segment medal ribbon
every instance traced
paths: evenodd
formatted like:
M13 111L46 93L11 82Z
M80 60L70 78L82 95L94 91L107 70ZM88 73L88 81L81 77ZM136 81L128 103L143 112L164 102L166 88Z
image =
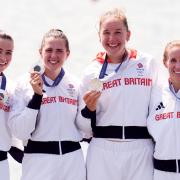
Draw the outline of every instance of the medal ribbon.
M6 78L4 74L2 72L2 80L0 89L1 89L5 90L6 88Z
M106 74L107 76L106 72L108 64L107 58L108 58L106 53L105 59L103 64L99 75L99 79L103 79ZM112 75L117 73L121 66L127 56L127 51L125 51L124 55L123 53L122 61L116 68L114 71L115 72L113 72L109 75L110 77L112 73Z
M173 87L172 83L169 82L169 88L170 90L177 99L180 100L180 97L178 97Z
M42 78L42 79L44 83L47 87L54 87L58 85L62 79L65 73L64 69L62 67L60 72L54 81L52 85L48 84L48 83L45 78L45 76L43 73Z

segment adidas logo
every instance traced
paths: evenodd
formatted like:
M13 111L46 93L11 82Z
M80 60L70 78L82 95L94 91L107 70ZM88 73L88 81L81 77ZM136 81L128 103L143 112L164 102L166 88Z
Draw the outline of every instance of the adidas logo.
M164 108L165 108L165 107L161 101L160 103L156 109L156 111L161 109Z

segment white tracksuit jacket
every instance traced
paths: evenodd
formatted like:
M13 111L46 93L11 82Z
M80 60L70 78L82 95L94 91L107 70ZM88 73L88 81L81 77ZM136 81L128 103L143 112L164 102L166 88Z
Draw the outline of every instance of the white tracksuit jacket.
M42 102L40 108L40 110L28 108L27 106L32 97L34 93L31 86L29 82L29 77L22 78L19 82L16 88L15 93L15 99L11 114L9 120L9 125L15 135L22 140L26 140L30 139L34 141L64 141L62 140L71 141L81 141L82 137L77 128L75 122L77 111L78 97L77 82L66 72L61 82L57 86L52 88L44 85L43 89L46 91L43 94ZM50 84L54 83L46 77L46 81Z
M152 110L148 119L148 129L150 133L153 137L155 141L155 148L154 157L157 159L163 160L180 159L180 100L177 98L175 96L171 91L168 84L166 85L168 86L163 87L162 91L157 92L153 93L152 100ZM180 90L177 94L178 97L180 97Z
M9 99L7 104L0 104L0 150L3 151L8 151L10 148L12 144L12 136L7 122L8 122L9 113L12 105L12 97L13 87L14 87L11 81L6 77L6 90L9 95ZM0 85L2 82L2 77L0 77Z
M135 50L131 50L129 57L123 62L119 70L114 76L107 80L103 84L103 88L102 93L98 101L96 112L96 126L108 126L112 125L117 126L147 126L147 121L148 111L151 95L152 88L155 84L157 80L158 66L150 55ZM82 98L86 91L88 91L89 85L91 80L100 73L102 67L103 61L105 54L101 53L102 55L101 59L95 59L85 71L84 77L80 86L80 98L81 96L80 105L80 109L84 109L85 105ZM77 121L79 127L85 132L88 137L92 135L90 124L90 120L86 119L78 118ZM109 74L114 71L119 64L108 63L106 74Z

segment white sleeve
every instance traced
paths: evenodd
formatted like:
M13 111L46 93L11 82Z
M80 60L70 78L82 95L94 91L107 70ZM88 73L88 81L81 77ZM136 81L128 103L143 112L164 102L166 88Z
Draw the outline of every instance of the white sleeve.
M81 110L86 106L84 102L83 97L85 93L88 89L88 83L89 81L87 77L84 77L79 86L79 95L78 102L79 100L78 108L78 112L76 120L76 124L78 128L82 133L84 138L88 138L92 137L92 131L91 124L91 120L83 117L81 113Z
M151 96L149 106L149 112L151 112L151 109L152 111L154 105L154 101L162 95L160 94L163 84L161 73L161 68L159 63L153 59L152 62L152 67L151 71L153 74L153 84L151 92Z
M13 146L21 150L25 150L24 149L23 141L22 141L14 136L13 134L12 136L12 146Z
M38 110L28 108L27 106L29 101L30 101L31 97L28 97L26 94L27 90L24 90L18 86L17 86L13 94L12 106L9 117L8 121L8 125L14 135L18 138L22 140L26 140L30 138L31 137L31 133L34 131L36 123L36 119L38 112Z

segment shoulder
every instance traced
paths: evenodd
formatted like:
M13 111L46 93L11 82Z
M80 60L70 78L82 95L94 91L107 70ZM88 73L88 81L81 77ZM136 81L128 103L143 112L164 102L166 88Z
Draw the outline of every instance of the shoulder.
M65 71L65 75L64 79L65 83L66 83L70 86L73 86L77 88L78 87L80 83L80 79L74 74L69 73L66 69Z
M92 78L99 76L100 71L104 62L106 54L105 52L101 52L97 53L97 54L94 59L91 60L86 68L84 69L83 74L83 78L91 79Z
M152 89L151 98L152 103L154 106L158 105L159 102L163 102L165 98L166 99L170 94L170 92L168 84L168 79L167 82L164 82L164 85L156 86Z
M15 93L22 94L26 92L27 91L32 89L29 82L30 82L30 76L27 72L26 74L24 74L18 78L17 79L15 82Z
M137 59L140 60L153 60L154 58L152 55L146 52L143 52L138 50L137 53Z
M152 55L148 53L140 51L137 51L137 54L136 61L140 63L141 65L141 63L148 69L156 71L154 72L160 71L157 69L160 69L160 64L158 60Z

